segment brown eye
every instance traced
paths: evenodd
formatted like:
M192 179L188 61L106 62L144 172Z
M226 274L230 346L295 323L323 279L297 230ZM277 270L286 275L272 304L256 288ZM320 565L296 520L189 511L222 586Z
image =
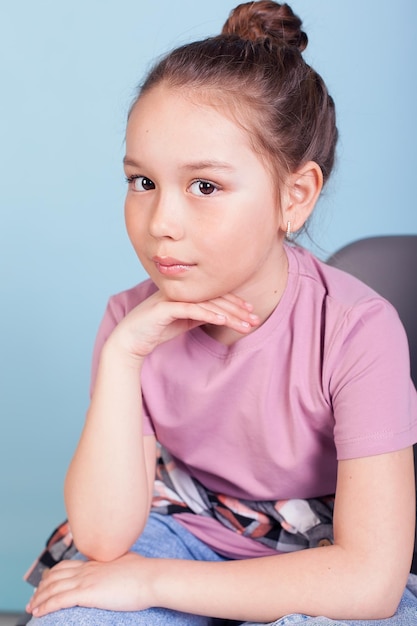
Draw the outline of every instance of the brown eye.
M126 179L131 186L134 191L142 192L151 190L155 189L155 185L152 180L148 179L147 177L141 176L132 176Z
M218 191L218 187L214 184L208 181L198 180L190 185L190 189L192 193L198 196L208 196L213 194Z
M155 185L154 184L151 180L145 177L141 176L136 178L134 185L135 190L140 191L146 191L150 190L155 189Z

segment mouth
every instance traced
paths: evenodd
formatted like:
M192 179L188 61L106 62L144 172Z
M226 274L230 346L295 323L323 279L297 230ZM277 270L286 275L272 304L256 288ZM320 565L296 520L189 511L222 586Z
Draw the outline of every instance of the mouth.
M155 256L151 259L154 263L156 268L160 274L167 276L176 276L183 273L188 272L196 264L192 264L173 258L164 256L160 257Z

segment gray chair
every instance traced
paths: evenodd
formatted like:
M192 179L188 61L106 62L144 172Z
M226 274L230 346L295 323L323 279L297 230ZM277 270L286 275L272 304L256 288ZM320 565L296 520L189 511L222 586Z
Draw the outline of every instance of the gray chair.
M391 302L398 312L406 331L410 348L411 374L414 384L417 388L417 235L394 235L367 238L359 240L347 245L331 256L328 260L328 264L341 269L357 277ZM417 529L416 540L411 571L417 574ZM417 485L417 445L414 445L414 452L416 483Z

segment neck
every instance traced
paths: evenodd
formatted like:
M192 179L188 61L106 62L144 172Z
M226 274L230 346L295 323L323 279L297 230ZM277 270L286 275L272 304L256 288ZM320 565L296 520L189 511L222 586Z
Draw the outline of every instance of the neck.
M281 254L278 265L275 267L273 276L268 275L264 276L262 280L242 291L236 294L254 305L254 312L259 316L260 324L250 332L253 332L269 318L278 305L285 291L288 278L288 260L284 249ZM223 326L206 325L201 328L212 338L226 345L231 345L243 337L241 334L234 330Z

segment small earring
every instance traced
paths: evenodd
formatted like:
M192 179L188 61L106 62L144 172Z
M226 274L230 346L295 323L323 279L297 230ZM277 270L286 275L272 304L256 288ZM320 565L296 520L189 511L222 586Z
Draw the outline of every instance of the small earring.
M291 240L292 238L291 226L291 222L289 221L287 221L286 238L287 240Z

